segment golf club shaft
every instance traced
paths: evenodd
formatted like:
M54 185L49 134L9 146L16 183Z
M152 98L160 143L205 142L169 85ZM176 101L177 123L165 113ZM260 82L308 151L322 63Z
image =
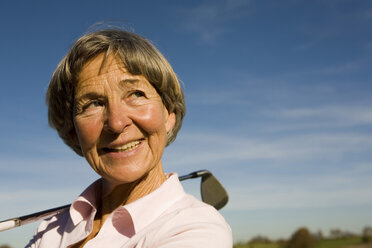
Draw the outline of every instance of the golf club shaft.
M62 206L42 211L19 217L14 218L3 221L0 222L0 232L33 222L50 217L70 207L72 205L70 204ZM181 176L179 178L180 181L187 180L187 179L199 177L205 174L210 172L206 170L201 170L199 171L193 172L187 175Z

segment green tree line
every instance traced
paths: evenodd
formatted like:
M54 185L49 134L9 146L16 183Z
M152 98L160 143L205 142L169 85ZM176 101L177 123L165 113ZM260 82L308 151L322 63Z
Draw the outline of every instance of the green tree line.
M252 238L247 242L240 242L235 244L233 248L339 248L353 246L358 246L365 248L372 248L372 227L368 226L363 229L362 233L358 234L353 233L348 231L343 231L339 229L331 229L328 236L324 236L321 230L315 233L311 233L306 227L302 227L298 229L293 233L289 239L272 240L267 237L260 235L256 236Z

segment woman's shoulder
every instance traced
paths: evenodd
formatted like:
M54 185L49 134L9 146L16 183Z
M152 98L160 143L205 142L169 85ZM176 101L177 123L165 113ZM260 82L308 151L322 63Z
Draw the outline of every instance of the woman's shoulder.
M30 247L42 247L42 243L56 243L61 237L62 236L60 227L65 225L69 218L69 208L67 208L62 210L56 214L42 221L41 222L38 227L34 235L26 246L27 248Z
M173 204L168 210L163 213L150 229L146 236L150 241L153 237L153 241L157 241L151 244L157 247L173 247L177 246L198 247L212 247L221 248L232 247L232 232L230 227L223 217L214 207L207 204L188 194L184 194L186 195Z
M167 213L174 214L174 220L180 220L190 222L195 222L212 223L216 224L230 228L228 224L225 220L223 216L212 206L203 202L195 197L189 194L185 194L182 198L171 206L167 211Z

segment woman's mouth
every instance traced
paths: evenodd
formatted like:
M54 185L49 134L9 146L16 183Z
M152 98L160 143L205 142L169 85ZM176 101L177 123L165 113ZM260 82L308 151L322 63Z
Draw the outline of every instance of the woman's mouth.
M141 144L142 140L135 140L137 141L133 141L120 146L110 147L108 147L102 148L103 151L107 153L108 152L115 152L119 153L122 152L126 152L131 151L135 149Z

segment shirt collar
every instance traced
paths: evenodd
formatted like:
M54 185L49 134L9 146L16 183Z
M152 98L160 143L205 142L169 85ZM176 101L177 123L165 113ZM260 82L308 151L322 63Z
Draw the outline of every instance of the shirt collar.
M123 207L128 212L132 220L136 232L140 231L160 215L173 204L185 195L185 193L176 173L167 174L167 180L158 188L151 193L143 197L114 211L112 219L121 218ZM70 214L72 222L76 226L85 219L93 218L97 210L97 200L99 199L97 196L101 189L101 179L98 179L87 188L72 204L70 208Z
M177 201L185 195L183 188L178 178L178 174L172 173L167 175L167 179L161 186L151 193L129 204L123 206L129 213L132 218L136 234L137 233L158 217ZM115 218L115 212L114 215Z
M101 179L98 179L87 188L84 191L71 205L70 209L70 213L71 219L74 225L76 225L83 221L85 219L89 218L90 216L95 214L97 210L97 205L98 195L101 191Z

